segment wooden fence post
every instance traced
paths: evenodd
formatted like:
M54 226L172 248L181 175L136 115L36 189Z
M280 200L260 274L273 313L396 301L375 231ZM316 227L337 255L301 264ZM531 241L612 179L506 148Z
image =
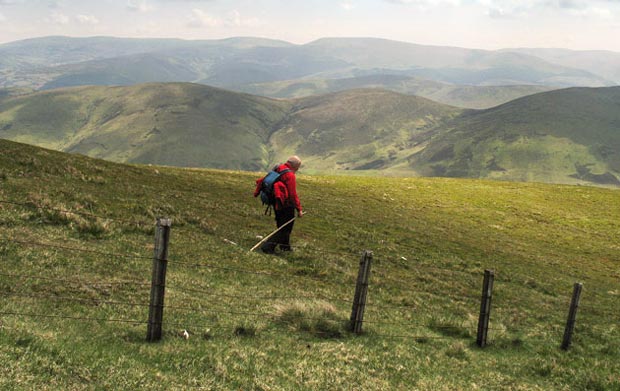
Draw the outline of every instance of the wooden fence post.
M580 296L582 289L583 284L579 283L575 283L568 316L563 338L561 349L566 350L570 347L572 336L574 329L577 311L579 304Z
M350 330L356 334L362 334L363 319L367 296L368 287L368 283L373 255L371 251L366 250L363 253L361 258L353 303L352 311L350 319Z
M477 332L477 338L476 342L479 347L485 347L487 343L488 328L490 317L492 293L494 278L494 271L490 270L485 270L483 283L480 313Z
M162 332L166 269L167 269L168 247L170 234L171 220L163 218L158 218L155 236L155 242L152 273L152 282L150 296L150 301L147 334L147 341L152 342L161 340Z

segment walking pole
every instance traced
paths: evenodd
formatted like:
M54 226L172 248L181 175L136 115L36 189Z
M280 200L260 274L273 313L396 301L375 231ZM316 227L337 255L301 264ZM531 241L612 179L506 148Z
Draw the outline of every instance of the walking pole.
M249 250L251 252L253 251L262 244L278 232L287 225L293 222L296 218L297 217L294 217L281 226L264 238ZM302 214L307 214L307 211Z

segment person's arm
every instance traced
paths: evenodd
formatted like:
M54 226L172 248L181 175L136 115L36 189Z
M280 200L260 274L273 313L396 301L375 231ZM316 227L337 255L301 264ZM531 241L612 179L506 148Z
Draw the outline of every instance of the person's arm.
M289 202L291 202L298 212L298 216L301 217L303 216L303 212L299 197L296 190L296 177L293 171L285 174L286 178L283 178L287 188L289 198Z

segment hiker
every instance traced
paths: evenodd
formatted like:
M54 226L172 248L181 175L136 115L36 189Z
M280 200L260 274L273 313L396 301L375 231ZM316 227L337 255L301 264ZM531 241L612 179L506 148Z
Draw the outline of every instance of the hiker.
M278 228L288 222L295 217L295 211L297 211L297 216L300 218L304 215L296 189L296 178L295 174L301 166L301 159L297 156L290 156L286 163L280 165L274 170L279 173L285 171L280 175L279 181L285 186L286 190L281 192L286 197L278 197L279 194L276 195L277 201L274 207L276 224ZM278 245L281 251L291 251L290 240L290 234L292 232L294 221L284 227L260 247L264 253L274 253Z

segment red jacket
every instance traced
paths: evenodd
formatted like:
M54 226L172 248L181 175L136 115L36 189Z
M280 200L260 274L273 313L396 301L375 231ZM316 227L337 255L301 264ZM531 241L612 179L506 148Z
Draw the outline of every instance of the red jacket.
M302 208L296 189L296 177L294 172L289 164L286 163L279 166L275 171L280 172L287 169L292 170L281 175L279 179L286 187L286 200L283 204L284 207L295 207L296 210L301 212ZM277 185L275 188L277 192ZM276 193L276 198L278 198L277 195Z

